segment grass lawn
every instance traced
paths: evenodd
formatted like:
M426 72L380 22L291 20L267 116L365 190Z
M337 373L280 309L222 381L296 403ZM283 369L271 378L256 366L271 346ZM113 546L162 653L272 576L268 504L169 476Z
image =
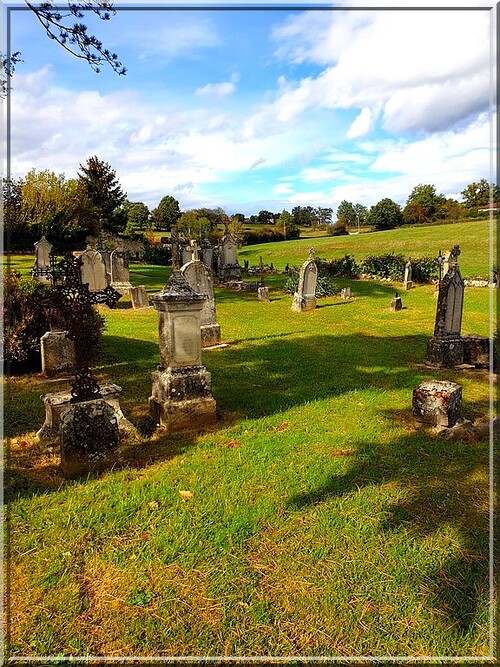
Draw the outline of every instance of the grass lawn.
M464 416L472 421L489 417L489 374L479 370L432 371L423 366L427 339L432 335L436 302L432 286L420 286L402 294L404 311L389 313L389 301L399 286L384 282L338 280L339 286L350 285L355 299L322 298L313 312L291 313L291 296L279 291L282 275L270 278L271 303L258 302L255 295L216 288L217 318L227 347L203 351L218 409L218 423L198 432L131 440L125 444L114 470L79 481L64 481L55 460L38 452L32 437L43 421L41 394L68 385L46 383L36 376L12 378L6 434L11 437L6 495L8 500L9 655L27 656L487 656L489 652L489 533L488 440L446 442L430 431L416 428L411 417L411 391L424 379L451 379L463 385ZM146 415L152 372L159 360L155 310L103 309L107 325L98 375L123 387L121 405L127 417L136 423ZM466 288L462 332L489 335L489 289ZM131 265L131 281L154 291L164 284L167 268ZM307 248L303 240L275 246L282 260L300 242L290 264L304 260ZM256 263L265 246L248 248L250 263ZM333 246L324 256L351 251ZM360 237L325 239L330 245ZM459 239L465 264L467 239ZM469 267L485 256L479 250ZM454 243L440 244L444 252Z

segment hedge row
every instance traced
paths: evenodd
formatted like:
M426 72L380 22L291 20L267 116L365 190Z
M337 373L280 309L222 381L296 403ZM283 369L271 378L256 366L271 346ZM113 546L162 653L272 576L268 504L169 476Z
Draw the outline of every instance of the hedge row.
M402 255L397 255L392 252L368 256L359 263L351 256L347 254L341 258L329 261L320 259L316 259L320 272L331 277L356 278L365 273L379 279L383 278L401 282L404 278L405 266L408 260ZM411 258L412 274L412 281L418 283L429 283L434 279L438 278L438 265L435 258L425 257Z

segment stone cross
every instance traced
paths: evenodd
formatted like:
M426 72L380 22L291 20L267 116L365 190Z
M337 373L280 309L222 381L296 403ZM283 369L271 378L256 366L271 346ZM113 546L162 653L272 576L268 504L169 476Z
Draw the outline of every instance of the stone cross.
M190 245L192 249L192 260L196 261L200 261L199 256L199 252L200 248L198 245L196 240L190 240Z

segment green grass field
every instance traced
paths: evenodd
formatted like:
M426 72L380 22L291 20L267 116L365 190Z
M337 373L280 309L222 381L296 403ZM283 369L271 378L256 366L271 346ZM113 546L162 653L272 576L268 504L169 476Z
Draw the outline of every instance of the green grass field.
M416 428L411 415L411 392L423 379L451 379L463 385L464 417L473 421L489 417L489 373L481 370L432 371L424 366L426 342L432 334L436 302L430 284L403 293L404 311L391 314L388 303L399 285L378 281L338 280L339 286L350 284L355 299L321 298L314 312L291 313L291 296L280 291L283 276L271 277L271 303L257 302L255 295L216 288L217 318L227 347L205 350L202 358L210 373L219 416L216 425L199 431L125 442L114 470L79 481L64 481L56 460L39 452L32 437L43 421L42 394L68 385L47 383L37 376L12 378L5 433L11 437L7 487L9 534L7 630L10 656L486 656L490 653L488 440L446 442L430 430ZM107 325L97 375L123 387L121 405L127 417L137 424L146 414L152 371L159 361L155 310L103 309ZM489 289L466 288L462 332L489 335L491 313ZM321 257L384 252L377 246L337 246L362 241L362 236L317 239ZM487 251L473 250L469 237L438 242L443 251L459 242L464 265L480 275L487 269ZM131 281L155 291L165 283L167 268L131 265ZM307 254L307 240L276 245L272 260L279 269L287 262L300 264ZM435 254L434 240L408 232L405 245L412 253ZM240 256L255 264L268 245L242 249ZM389 247L399 252L397 231Z

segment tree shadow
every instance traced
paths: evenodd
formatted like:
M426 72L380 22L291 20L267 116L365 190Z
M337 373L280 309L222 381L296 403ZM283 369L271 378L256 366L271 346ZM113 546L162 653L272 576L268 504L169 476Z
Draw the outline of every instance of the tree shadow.
M322 485L291 496L286 502L287 510L305 512L333 497L339 497L357 493L364 488L395 482L404 492L401 500L383 508L378 526L380 531L388 534L404 530L416 539L437 534L452 527L460 552L456 548L440 563L422 574L421 588L426 591L429 603L460 635L468 634L475 625L480 604L488 600L489 588L489 498L487 478L488 464L488 438L471 441L447 441L427 432L415 430L387 445L362 442L358 443L354 460L348 472L342 475L332 475Z

